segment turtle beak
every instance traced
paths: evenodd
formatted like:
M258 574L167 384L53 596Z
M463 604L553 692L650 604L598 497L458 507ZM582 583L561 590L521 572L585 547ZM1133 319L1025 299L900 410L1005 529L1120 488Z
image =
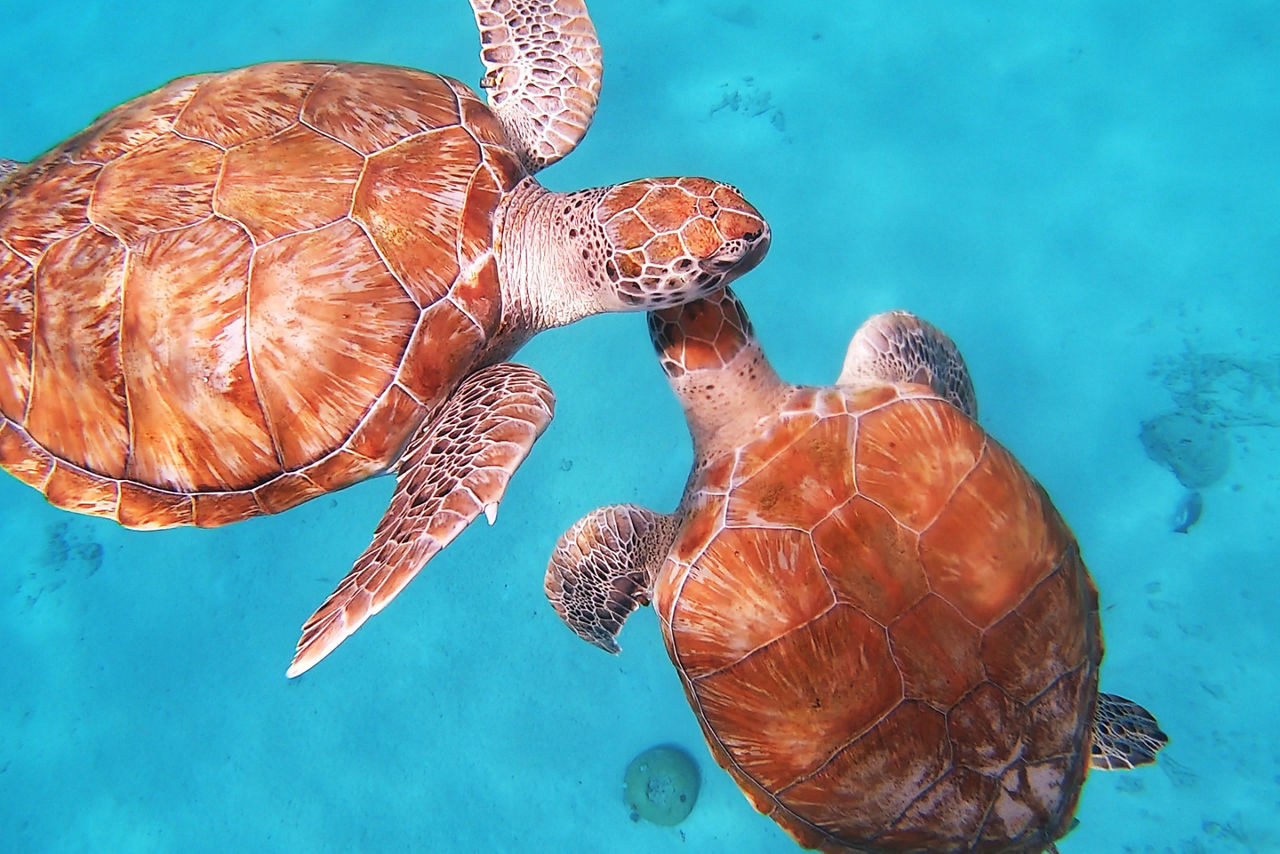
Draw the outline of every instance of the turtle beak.
M713 221L724 241L719 251L703 262L705 271L718 275L717 287L727 285L742 275L755 268L766 255L771 243L771 230L761 214L734 188L722 184L717 190L715 197L718 207Z
M601 298L601 310L660 309L711 295L757 265L767 252L772 234L762 215L733 186L704 178L662 178L637 180L606 189L594 202L593 225L602 232L605 254L596 262L604 271L612 291ZM589 252L582 257L590 262Z
M744 234L741 239L748 244L748 248L740 262L737 275L741 275L755 268L766 255L771 244L771 231L767 223L761 217L759 230Z

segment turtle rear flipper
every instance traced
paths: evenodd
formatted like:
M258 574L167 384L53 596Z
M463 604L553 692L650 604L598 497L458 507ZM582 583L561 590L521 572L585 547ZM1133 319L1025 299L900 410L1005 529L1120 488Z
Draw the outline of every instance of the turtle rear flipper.
M663 515L636 505L622 504L598 508L582 518L561 535L549 563L545 580L546 595L563 621L583 639L611 653L620 651L615 638L628 616L640 606L649 604L653 584L675 537L677 526L676 517Z
M309 669L388 604L431 559L482 513L492 524L509 479L553 417L554 396L542 377L528 367L501 362L473 373L418 429L396 467L397 481L390 505L376 529L371 543L323 605L306 622L287 676L293 677Z
M1104 770L1128 770L1154 762L1158 751L1168 742L1168 736L1162 731L1153 715L1143 707L1132 701L1114 694L1100 693L1094 719L1091 755L1091 767Z

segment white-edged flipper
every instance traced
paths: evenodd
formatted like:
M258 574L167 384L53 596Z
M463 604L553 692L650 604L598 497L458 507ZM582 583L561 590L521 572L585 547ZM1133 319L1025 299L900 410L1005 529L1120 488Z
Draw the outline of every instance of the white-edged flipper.
M852 339L837 383L842 386L855 386L905 382L927 385L976 421L978 411L976 395L967 367L956 345L945 333L909 312L891 311L875 315L862 324Z
M583 639L611 653L619 652L616 637L627 617L641 605L649 604L652 586L671 546L678 527L677 519L634 505L624 504L601 507L579 520L560 537L548 565L545 582L547 597L564 622Z
M510 478L552 418L555 397L541 376L528 367L502 362L471 374L417 431L397 465L397 483L389 507L377 527L371 543L328 599L306 622L287 676L293 677L309 669L390 602L436 553L449 544L467 525L483 513L492 521Z
M602 50L583 0L471 0L482 43L481 58L487 72L480 86L487 91L489 105L507 130L508 136L531 173L557 161L571 151L584 136L594 116L602 83Z
M1096 769L1111 770L1127 770L1155 762L1158 751L1168 743L1168 736L1162 731L1153 715L1143 707L1132 701L1117 695L1100 692L1094 719L1091 755L1091 766Z

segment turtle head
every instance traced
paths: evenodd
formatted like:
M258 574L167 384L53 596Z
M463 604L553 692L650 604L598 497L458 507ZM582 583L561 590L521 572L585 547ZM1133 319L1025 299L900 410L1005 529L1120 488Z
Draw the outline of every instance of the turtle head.
M732 186L700 178L649 179L567 193L549 192L530 177L507 193L494 225L506 327L518 338L602 312L664 309L713 294L760 263L770 244L770 229L758 211Z
M787 387L772 369L754 333L744 308L730 289L724 288L703 299L648 313L650 335L662 367L685 412L699 455L721 447L732 446L746 439L733 432L735 425L754 424L759 418L775 412Z
M593 213L602 241L598 246L602 293L598 294L602 309L613 310L651 310L672 307L713 293L755 267L765 255L770 243L770 229L760 214L733 186L701 178L642 179L599 190Z
M710 296L682 305L650 312L648 318L650 336L665 374L674 383L697 373L718 374L728 368L744 351L759 349L750 321L741 303L729 289L725 288Z

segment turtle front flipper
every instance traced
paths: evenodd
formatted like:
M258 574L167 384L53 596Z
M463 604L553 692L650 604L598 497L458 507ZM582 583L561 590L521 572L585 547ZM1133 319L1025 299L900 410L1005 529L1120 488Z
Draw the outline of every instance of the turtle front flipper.
M372 542L323 605L306 622L287 676L295 676L312 667L391 601L438 551L446 546L483 512L492 524L509 479L553 417L554 396L543 378L529 367L502 362L471 374L415 433L396 467L397 483L389 506L375 531Z
M876 314L863 323L852 339L837 383L842 386L859 386L871 384L907 382L927 385L971 418L977 419L976 394L966 365L953 341L942 331L905 310Z
M583 639L611 653L619 652L616 636L629 615L641 605L649 604L653 583L672 545L678 526L675 516L663 515L636 505L625 504L601 507L579 520L560 537L548 565L545 581L546 595L564 622Z
M1128 770L1154 762L1158 751L1168 743L1168 736L1162 731L1153 715L1143 707L1132 701L1114 694L1100 693L1094 719L1091 753L1091 768L1107 770Z
M482 43L481 58L487 73L480 84L486 91L489 103L530 173L560 160L574 148L589 128L597 106L602 78L602 50L583 0L550 0L546 3L518 0L471 0Z

